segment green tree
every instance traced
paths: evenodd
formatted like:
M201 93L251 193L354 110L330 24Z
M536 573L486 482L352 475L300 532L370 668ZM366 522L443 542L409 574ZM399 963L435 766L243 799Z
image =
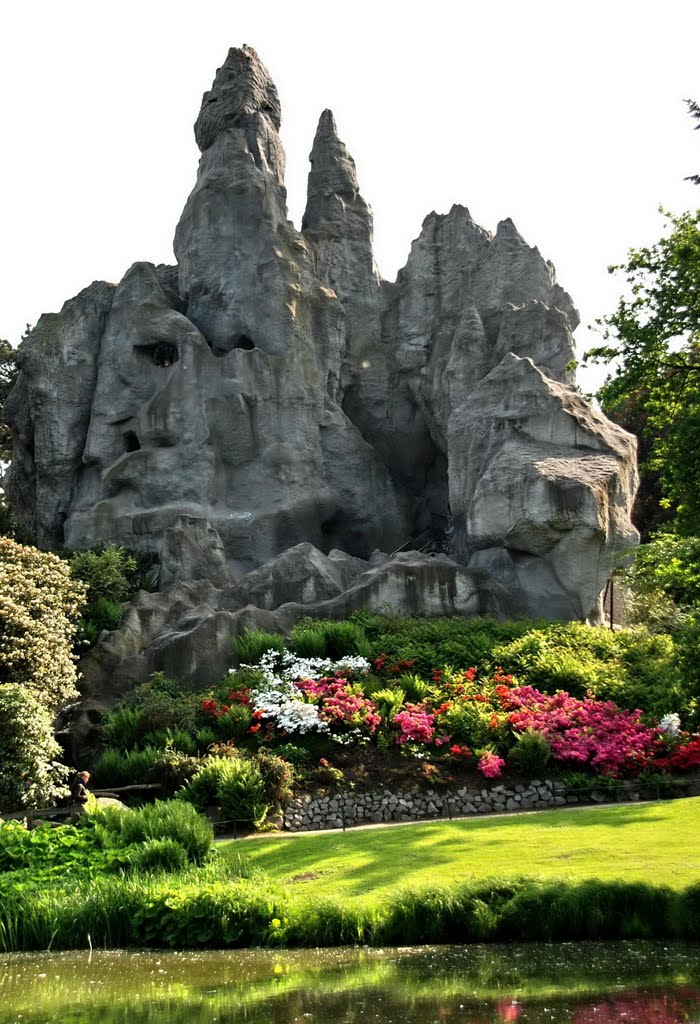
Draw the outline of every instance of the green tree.
M8 395L17 378L19 371L17 360L17 352L8 341L0 338L0 412ZM11 434L9 428L0 417L0 462L9 462L11 455Z
M697 122L694 126L694 130L700 130L700 105L693 100L687 98L686 102L691 118ZM700 175L694 174L686 177L684 180L690 181L696 184L700 184Z
M2 410L7 397L18 376L19 370L16 351L7 340L0 339L0 535L9 534L12 530L12 519L3 488L3 479L12 454L12 436L9 428L4 422L2 416Z
M666 212L668 232L652 246L630 250L626 263L609 268L612 273L623 273L628 289L613 313L599 321L605 344L587 352L586 361L613 363L613 371L597 394L605 413L622 424L632 416L639 422L649 454L641 470L658 474L662 505L674 513L674 529L685 535L700 534L700 326L700 210L675 216Z

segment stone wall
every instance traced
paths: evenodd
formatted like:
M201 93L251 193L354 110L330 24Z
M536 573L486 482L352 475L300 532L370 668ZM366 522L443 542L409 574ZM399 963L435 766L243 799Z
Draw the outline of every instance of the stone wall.
M591 789L584 791L569 791L559 781L535 779L527 783L499 784L490 787L476 784L466 785L456 789L435 788L392 791L386 789L370 792L349 792L326 795L301 794L289 802L284 814L284 830L295 832L349 827L360 824L400 822L541 809L568 805L652 799L668 796L680 797L700 794L700 782L688 780L685 784L674 784L672 792L663 792L657 787L643 787L635 781L622 782L616 790Z

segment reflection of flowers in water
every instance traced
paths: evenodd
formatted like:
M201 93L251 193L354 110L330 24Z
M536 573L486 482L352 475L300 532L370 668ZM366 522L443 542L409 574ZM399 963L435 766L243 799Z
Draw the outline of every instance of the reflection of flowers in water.
M503 1000L498 1005L498 1014L499 1020L507 1023L513 1022L517 1020L521 1011L521 1004L514 1000Z
M678 1024L689 1019L689 1007L686 1001L681 1002L680 998L658 994L629 994L618 998L583 1006L577 1009L572 1018L572 1024L634 1024ZM700 992L684 992L683 994L700 1006Z

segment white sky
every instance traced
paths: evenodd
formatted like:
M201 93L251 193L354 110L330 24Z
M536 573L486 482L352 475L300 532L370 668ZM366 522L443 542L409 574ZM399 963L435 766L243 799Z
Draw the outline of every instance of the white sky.
M555 263L560 283L572 294L586 325L613 308L622 285L607 274L607 265L622 260L628 247L653 242L661 233L660 203L676 212L700 206L700 188L681 179L700 170L700 132L694 133L682 99L700 99L700 4L695 0L567 0L431 0L427 3L358 0L342 5L316 1L124 0L0 0L0 124L4 139L0 173L0 334L16 344L26 324L53 310L95 278L118 281L133 261L171 262L174 227L195 178L198 154L192 130L202 97L231 45L254 45L278 86L283 110L282 138L286 149L290 217L298 227L304 207L309 152L319 114L326 106L334 110L340 134L356 160L361 189L374 211L376 257L384 277L393 279L428 213L462 202L488 230L509 215L527 241ZM593 341L582 326L576 334L582 349Z

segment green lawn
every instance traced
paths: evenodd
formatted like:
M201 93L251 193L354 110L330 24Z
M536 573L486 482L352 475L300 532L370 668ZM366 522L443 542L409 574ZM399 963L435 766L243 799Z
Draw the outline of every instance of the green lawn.
M436 884L450 884L488 877L564 877L574 880L588 879L642 881L680 889L700 879L700 797L635 806L609 806L571 810L554 810L514 816L463 819L459 821L402 825L386 828L257 838L243 845L240 840L222 846L224 855L238 856L243 851L250 862L301 895L355 897L382 896L398 886L416 889Z

